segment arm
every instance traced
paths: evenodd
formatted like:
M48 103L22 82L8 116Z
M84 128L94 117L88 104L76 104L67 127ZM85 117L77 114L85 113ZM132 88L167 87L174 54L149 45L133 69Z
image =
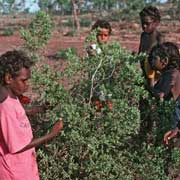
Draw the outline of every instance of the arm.
M25 151L29 149L37 146L47 141L57 135L61 129L62 129L63 125L62 119L61 119L55 123L51 131L47 134L41 137L34 139L26 146L22 149L15 153L16 155L16 153L20 153Z
M141 33L140 42L139 46L138 55L141 51L142 53L142 34L144 33Z
M25 111L27 115L34 115L38 113L43 111L44 110L43 106L33 106L31 107L24 107Z

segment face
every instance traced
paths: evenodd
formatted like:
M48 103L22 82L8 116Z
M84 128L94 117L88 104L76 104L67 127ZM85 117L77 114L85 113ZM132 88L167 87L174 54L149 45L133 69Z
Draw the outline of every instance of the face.
M8 79L7 77L7 82L6 82L8 87L12 92L15 96L17 96L21 95L25 92L27 91L28 87L28 81L31 75L31 73L30 69L24 68L20 69L20 70L17 76L15 77L11 77L11 75L9 75Z
M97 36L97 41L100 43L106 43L109 39L109 29L104 28L100 28L98 31Z
M146 17L141 18L141 22L143 31L147 33L152 33L155 29L156 31L156 29L159 24L159 22L155 21L152 17L148 16L144 16Z
M167 60L163 59L162 60L159 56L155 56L152 61L152 65L153 69L161 71L162 70L167 66L168 62Z

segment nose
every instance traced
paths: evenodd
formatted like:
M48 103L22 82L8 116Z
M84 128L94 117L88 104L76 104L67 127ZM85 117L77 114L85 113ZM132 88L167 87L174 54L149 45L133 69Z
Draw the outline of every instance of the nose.
M101 37L102 40L105 40L106 38L105 34L104 36L103 34Z
M27 81L25 81L24 84L24 89L27 90L28 90L29 86L29 82Z

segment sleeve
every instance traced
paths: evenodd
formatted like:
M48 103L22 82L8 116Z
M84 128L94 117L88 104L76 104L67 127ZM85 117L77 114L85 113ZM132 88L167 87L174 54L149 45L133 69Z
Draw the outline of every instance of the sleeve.
M144 67L147 78L151 79L155 77L155 71L151 69L153 68L150 67L149 61L148 63L148 59L146 59L144 63Z
M139 55L142 50L142 39L143 33L142 33L140 39L140 41L138 53Z
M174 112L173 113L173 123L172 128L178 127L180 130L180 109L177 107L176 107Z
M25 121L17 117L17 115L16 111L12 108L5 107L5 104L4 106L0 106L0 125L4 141L9 153L16 153L30 143L32 139L32 132L29 121ZM27 117L24 113L24 118L27 118ZM28 119L24 119L26 120Z

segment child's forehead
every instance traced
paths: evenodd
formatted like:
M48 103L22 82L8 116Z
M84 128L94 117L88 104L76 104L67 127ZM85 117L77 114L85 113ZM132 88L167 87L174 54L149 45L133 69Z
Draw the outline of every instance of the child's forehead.
M146 15L148 16L145 16L141 17L141 21L146 22L151 22L155 20L156 19L152 16Z
M109 29L107 28L103 28L105 27L101 28L98 28L98 33L109 33Z

